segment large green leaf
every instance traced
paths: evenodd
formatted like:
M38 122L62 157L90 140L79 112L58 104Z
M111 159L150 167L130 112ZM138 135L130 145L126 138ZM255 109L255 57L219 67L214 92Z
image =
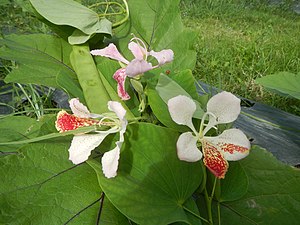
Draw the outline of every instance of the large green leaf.
M196 189L200 184L203 176L201 172L200 163L189 163L181 161L177 158L176 151L176 142L178 137L177 133L169 129L149 124L140 123L128 126L120 158L118 174L115 178L109 179L105 178L102 172L101 166L98 162L90 161L89 163L97 172L100 185L102 189L113 204L125 215L138 224L150 225L168 224L172 222L181 221L189 223L189 213L183 209L183 205L191 196Z
M267 151L254 145L249 156L243 160L239 162L247 175L249 180L249 187L247 193L241 199L234 201L221 203L221 214L222 224L226 224L229 220L231 225L248 224L262 224L267 225L298 224L300 217L300 173L299 169L293 168L278 161Z
M71 51L71 46L66 42L61 39L50 35L33 34L31 35L14 35L8 36L3 39L0 39L0 57L6 59L16 61L17 67L5 78L5 82L31 83L61 88L68 92L73 97L79 97L84 100L81 88L80 87L76 75L70 66L69 56Z
M99 17L97 13L90 9L72 0L53 0L49 1L45 0L29 0L38 13L46 19L52 23L58 25L67 25L76 28L80 30L86 34L91 34L100 32L103 33L111 34L111 24L108 20L104 19L103 20ZM107 26L107 23L110 23L110 26Z
M33 119L28 117L23 116L19 116L17 117L7 117L0 120L0 131L1 129L0 143L11 141L15 141L22 140L35 137L39 134L39 130L41 125L40 123L36 123L36 120ZM1 146L0 149L0 153L5 154L9 154L11 151L11 153L21 145L11 145L9 146Z
M14 150L18 150L17 154L5 156L0 159L0 174L1 178L0 195L0 224L24 225L35 224L45 225L52 224L69 224L88 225L96 223L100 208L100 202L101 190L98 183L96 175L92 168L86 164L74 165L68 160L68 149L72 138L61 138L54 141L51 140L40 143L33 143ZM109 202L107 198L104 198L100 220L100 224L110 225L129 224L128 219L118 212L118 210ZM18 128L20 132L26 131L28 124L21 122L22 116L19 123L14 122L10 124L10 129L15 130ZM31 121L31 126L37 126L38 122Z
M295 98L300 99L300 73L296 74L288 72L280 72L272 75L268 75L261 78L255 79L256 83L260 84L267 88L272 90L273 91L281 93L281 94L290 96Z
M243 168L240 164L240 162L230 162L229 170L226 174L226 175L225 179L221 180L221 186L220 201L222 202L227 201L231 201L239 199L244 196L247 192L249 183L247 175Z

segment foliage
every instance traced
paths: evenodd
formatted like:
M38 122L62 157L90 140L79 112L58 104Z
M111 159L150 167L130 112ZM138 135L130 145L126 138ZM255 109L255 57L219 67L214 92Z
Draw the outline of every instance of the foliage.
M273 75L269 75L261 78L256 79L256 82L271 90L280 92L281 94L290 96L295 98L300 99L300 73L296 74L285 72L280 72L278 73Z

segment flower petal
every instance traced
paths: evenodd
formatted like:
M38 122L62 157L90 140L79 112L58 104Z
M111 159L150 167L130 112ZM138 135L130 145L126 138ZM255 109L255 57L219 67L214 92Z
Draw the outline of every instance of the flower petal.
M55 126L56 128L59 132L63 132L67 131L74 130L80 127L95 125L99 123L99 121L91 119L85 118L80 118L74 115L72 115L63 110L61 110L57 115L57 121L56 119Z
M91 153L91 151L101 144L101 143L109 133L102 133L98 134L90 134L76 135L74 136L69 149L69 160L71 160L74 164L78 164L83 162L87 160Z
M207 104L207 112L209 112L215 115L216 117L217 124L228 123L235 121L240 113L241 109L240 104L240 99L236 97L236 96L229 92L224 91L222 92L217 94L210 99Z
M177 154L179 159L184 161L191 162L195 162L201 159L202 158L202 154L200 150L197 147L197 139L191 132L187 132L180 135L177 142Z
M205 166L218 178L224 178L229 166L228 162L226 160L223 155L217 148L217 147L210 143L206 141L203 141L202 146L203 153L204 157L203 161Z
M107 57L124 63L127 64L130 62L124 58L118 50L116 46L112 43L111 42L108 46L102 49L99 49L93 50L90 52L92 55L99 56Z
M130 77L134 77L140 74L142 74L152 69L153 69L152 64L142 59L134 59L127 65L126 70L126 75Z
M236 97L236 96L229 92L224 91L222 92L217 94L210 99L207 104L207 112L210 113L209 116L209 121L203 132L204 135L213 127L218 124L230 123L237 119L238 115L239 115L241 110L240 103L240 99Z
M126 92L125 87L125 83L126 77L127 77L125 72L125 68L120 68L122 69L118 69L113 76L113 77L117 82L117 86L118 96L123 100L129 100L130 98L129 94Z
M170 49L165 49L167 50L163 50L159 52L154 52L156 51L151 50L149 54L150 55L154 57L155 57L159 64L159 66L169 62L173 61L174 56L174 52Z
M140 60L144 59L144 58L147 54L147 50L140 46L140 45L133 41L131 41L128 45L129 50L131 51L135 58Z
M192 122L192 117L196 110L196 105L192 99L186 96L182 95L178 95L178 96L172 98L168 100L168 107L170 114L171 118L178 124L182 125L186 125L192 129L194 133L197 133Z
M225 159L231 161L236 161L241 159L245 157L249 154L250 147L250 143L248 139L244 133L241 130L232 128L234 129L225 130L221 135L220 135L216 137L205 137L205 139L214 145L218 146L220 151L223 153Z
M89 118L91 117L91 113L89 111L86 106L81 103L78 98L72 98L69 102L70 107L74 115L81 118Z
M104 154L101 160L103 173L104 173L105 177L110 178L114 177L117 175L117 171L119 162L120 154L120 150L122 142L116 142L117 146L113 149L105 153Z

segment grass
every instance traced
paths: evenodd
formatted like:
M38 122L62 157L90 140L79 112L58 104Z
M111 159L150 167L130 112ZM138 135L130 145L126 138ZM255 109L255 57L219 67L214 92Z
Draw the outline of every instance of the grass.
M293 14L291 7L294 1L286 1L280 4L269 4L267 0L181 0L182 15L185 25L198 33L198 41L196 47L198 54L197 64L194 73L196 78L240 96L271 105L300 116L299 100L290 99L271 93L255 83L256 78L281 71L300 72L300 41L299 37L300 27L300 15ZM46 26L30 16L27 0L0 0L0 27L1 33L44 33L49 31ZM0 79L4 78L12 65L7 61L0 63Z
M263 1L249 1L217 0L213 1L203 0L182 0L183 16L185 25L195 30L199 35L198 43L196 47L198 54L198 58L194 76L202 81L232 92L236 94L250 99L268 104L300 116L299 100L285 98L269 92L254 82L256 78L281 71L300 72L300 41L299 37L300 27L300 16L293 13L291 9L292 2L285 2L285 4L270 5Z

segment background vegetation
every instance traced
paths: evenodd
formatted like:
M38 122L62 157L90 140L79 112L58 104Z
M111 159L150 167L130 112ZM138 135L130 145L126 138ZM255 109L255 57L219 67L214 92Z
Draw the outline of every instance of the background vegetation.
M300 72L300 41L299 37L300 27L300 4L295 1L285 1L275 0L271 1L263 0L182 0L182 15L185 25L199 33L196 47L198 54L198 59L194 74L197 79L244 97L271 105L300 116L299 100L289 99L269 92L254 82L256 78L282 71L287 71L295 73ZM50 32L47 28L32 16L26 0L0 0L0 34ZM6 76L13 64L9 62L0 61L0 81ZM14 107L24 94L20 94L9 104ZM48 91L43 97L49 105ZM0 95L7 89L0 88Z

